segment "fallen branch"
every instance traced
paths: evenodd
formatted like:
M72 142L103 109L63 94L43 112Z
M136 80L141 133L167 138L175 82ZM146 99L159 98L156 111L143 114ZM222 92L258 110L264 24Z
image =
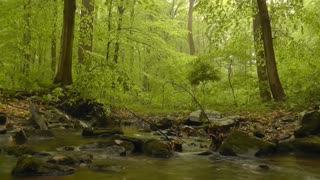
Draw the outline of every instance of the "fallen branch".
M32 119L34 120L41 130L48 130L48 127L47 127L45 119L42 117L41 116L37 111L37 110L34 104L30 103L30 111Z

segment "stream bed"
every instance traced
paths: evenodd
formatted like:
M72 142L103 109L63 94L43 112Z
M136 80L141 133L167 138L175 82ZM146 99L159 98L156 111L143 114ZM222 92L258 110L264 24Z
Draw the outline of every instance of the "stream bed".
M314 157L287 156L264 158L266 159L256 158L224 157L219 155L203 156L196 155L197 152L191 152L177 153L172 157L168 159L161 159L153 158L142 155L129 155L124 157L110 156L96 156L98 161L113 161L125 168L118 172L96 172L91 170L86 167L80 167L76 169L76 173L68 176L50 177L11 177L11 171L15 165L17 158L5 155L0 155L0 180L18 179L47 180L102 180L106 179L111 180L183 180L236 179L243 180L251 179L264 180L313 180L320 179L320 157ZM46 151L55 151L57 147L70 146L77 146L95 141L95 139L90 139L81 137L80 132L76 131L55 131L56 138L51 140L39 140L29 141L28 144L35 147L37 150ZM267 165L270 169L265 171L258 166L262 164ZM127 130L126 134L132 135L135 133ZM6 141L1 137L0 139L2 143Z

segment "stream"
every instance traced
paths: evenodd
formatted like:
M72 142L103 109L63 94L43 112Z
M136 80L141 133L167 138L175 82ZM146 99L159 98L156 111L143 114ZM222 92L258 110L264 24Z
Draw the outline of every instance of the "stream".
M47 180L102 180L106 179L115 180L190 180L229 179L234 179L245 180L249 179L268 180L313 180L320 179L320 157L314 157L287 156L264 158L266 159L256 158L224 157L219 155L203 156L196 155L197 152L193 152L190 149L189 152L177 153L174 157L167 159L161 159L153 158L142 155L129 155L125 157L105 156L100 156L94 160L103 161L113 161L126 168L119 172L95 172L90 170L86 167L80 167L76 169L76 173L68 176L50 177L11 177L11 171L15 165L17 158L5 155L0 155L0 180L18 179ZM57 147L70 146L77 146L95 141L95 139L82 138L80 131L60 131L55 131L56 138L51 140L39 140L29 141L28 144L34 147L38 150L45 151L55 151ZM136 134L134 131L126 130L126 135L145 136L145 134ZM263 170L257 167L262 164L269 166L270 170ZM1 135L0 141L2 145L6 137Z

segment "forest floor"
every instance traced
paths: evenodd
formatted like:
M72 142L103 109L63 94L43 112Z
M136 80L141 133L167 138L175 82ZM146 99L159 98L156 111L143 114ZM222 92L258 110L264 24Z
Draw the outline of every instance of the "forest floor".
M301 117L300 113L294 112L290 112L283 110L275 110L268 113L263 113L255 112L238 114L236 115L241 115L242 119L239 124L236 128L243 131L267 141L276 143L280 141L288 139L293 137L293 133L295 129L297 129L299 120ZM21 121L25 120L27 121L31 118L30 113L29 106L31 102L30 97L25 99L10 99L4 103L0 103L0 114L5 113L8 118L7 126L14 126L14 129L21 128L27 123ZM122 119L134 121L142 121L140 119L124 109L116 109L117 118ZM50 105L41 104L37 104L37 108L41 111L44 112L49 109L50 109ZM181 119L188 119L188 115L182 114L174 114L172 116L181 121ZM140 116L145 119L153 119L157 118L157 115L140 114ZM16 121L17 118L20 121ZM132 124L138 124L137 122Z

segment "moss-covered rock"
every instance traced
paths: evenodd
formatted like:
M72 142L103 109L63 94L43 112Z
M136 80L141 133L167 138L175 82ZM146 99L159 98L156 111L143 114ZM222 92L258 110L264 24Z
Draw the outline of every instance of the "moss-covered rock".
M69 175L74 173L75 171L73 168L64 166L55 165L49 164L45 162L35 158L31 156L23 156L18 159L16 165L12 171L12 175L15 176L54 176Z
M78 154L66 155L68 154L62 155L63 154L52 156L54 157L49 158L47 162L49 163L61 165L77 166L83 163L88 164L90 164L92 162L93 156L89 154L83 154L76 153Z
M173 153L172 152L168 145L168 144L165 143L161 141L152 139L146 141L143 146L143 150L146 155L158 158L167 158L171 156L172 156Z
M221 155L234 156L240 155L251 156L261 156L271 154L275 152L275 145L271 143L262 140L249 135L247 133L240 131L236 130L230 134L228 138L224 141L218 150L218 151Z
M311 111L313 112L309 112L304 115L301 122L301 127L294 132L295 137L306 137L310 135L319 135L320 133L320 111Z
M152 126L149 128L153 131L160 129L162 130L171 128L175 123L175 121L174 120L167 117L164 117L159 120L155 122L154 126Z
M122 130L119 128L106 128L100 129L88 128L84 128L82 132L82 136L87 137L111 137L111 136L124 134Z
M23 146L6 146L2 148L3 151L9 155L17 156L18 157L24 155L32 155L37 153L34 149L28 146L21 145Z
M277 153L292 153L290 152L299 153L304 153L309 154L311 153L320 155L320 137L310 137L308 138L303 138L293 139L289 141L279 143L277 146Z
M119 139L125 141L131 142L134 146L134 148L132 152L135 153L143 153L143 147L144 141L142 139L126 136L120 136L115 139Z

